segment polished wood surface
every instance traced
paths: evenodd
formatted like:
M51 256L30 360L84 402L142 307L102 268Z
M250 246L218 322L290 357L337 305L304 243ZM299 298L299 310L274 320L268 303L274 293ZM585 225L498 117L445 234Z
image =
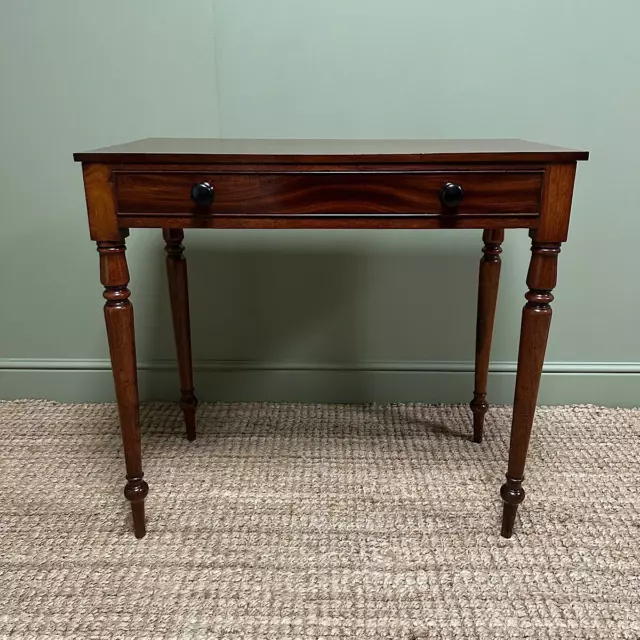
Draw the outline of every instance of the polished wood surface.
M549 241L565 242L567 240L576 169L576 165L561 165L551 165L546 169L543 187L541 209L543 213L537 226L536 237L540 242Z
M516 140L414 140L410 141L292 140L196 140L150 139L74 155L82 164L91 238L98 242L101 259L101 277L105 290L105 315L121 423L127 473L126 497L131 501L136 536L145 535L144 501L148 488L142 474L132 307L129 298L124 240L130 228L162 228L167 252L167 268L181 389L181 402L189 440L195 437L196 398L193 391L187 274L182 245L184 228L339 229L483 229L484 250L479 273L475 379L472 403L474 441L481 442L487 406L487 383L500 268L500 253L505 229L528 228L533 241L526 303L523 313L507 479L500 492L504 503L502 536L512 536L519 504L525 499L522 484L550 322L558 252L567 238L577 160L587 160L587 152Z
M130 292L127 286L129 282L129 275L123 239L116 242L98 242L98 251L100 255L100 278L104 288L103 295L105 299L104 312L123 442L127 480L124 490L125 497L131 502L135 536L141 539L145 534L145 523L144 502L149 487L143 478L139 418L139 408L133 310L130 300Z
M184 216L166 215L162 216L146 214L142 215L118 215L120 225L125 228L168 228L249 229L434 229L537 228L539 221L539 216L519 216L499 215L474 216L440 215L385 215L379 214L367 216L351 215L347 216L331 215L285 215L277 217L265 216L228 216L222 215Z
M477 443L482 442L485 415L489 407L487 400L487 384L490 361L490 355L501 266L501 246L504 239L504 230L500 229L484 230L483 239L483 256L480 261L478 291L474 394L470 405L473 415L473 440Z
M505 483L501 489L501 495L504 502L503 513L502 536L508 538L512 535L518 505L523 502L525 495L522 485L525 465L532 429L540 381L552 314L551 302L555 299L552 293L557 281L557 261L560 250L560 242L539 242L533 233L532 254L527 279L528 291L525 296L527 301L523 308L515 393L508 466Z
M484 215L533 215L538 214L544 173L540 171L520 172L455 171L437 172L353 172L247 173L177 172L151 172L115 173L115 185L118 211L125 214L226 215L281 217L287 215L421 215L451 216ZM449 182L458 184L465 190L462 201L457 208L447 208L441 200L440 190ZM208 184L216 196L209 206L195 204L189 192L199 183Z
M174 333L177 355L179 373L181 397L180 405L184 415L187 437L191 442L196 436L196 410L198 402L194 392L191 345L187 267L186 260L183 254L184 248L182 244L184 233L181 229L164 229L163 234L167 256L166 264Z
M209 139L149 138L124 144L74 154L75 161L116 163L127 162L191 162L204 163L211 162L234 163L258 162L262 163L277 162L307 163L312 162L403 162L572 162L588 159L588 152L515 139L509 139L371 140L334 140L322 139L310 140L288 139L273 140L263 139Z

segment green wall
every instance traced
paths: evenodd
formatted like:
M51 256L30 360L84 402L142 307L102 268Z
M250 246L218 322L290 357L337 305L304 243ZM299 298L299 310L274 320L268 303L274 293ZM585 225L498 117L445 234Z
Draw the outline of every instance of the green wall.
M640 305L634 291L638 264L635 240L640 230L635 191L640 160L633 152L640 135L640 53L636 31L640 10L636 1L542 0L532 3L514 0L389 1L212 0L115 2L4 0L1 34L0 201L3 215L1 292L0 393L3 397L44 397L80 401L112 398L95 254L87 233L79 168L71 162L72 151L149 136L295 137L517 137L590 149L593 159L579 168L570 242L564 247L541 401L636 405L640 387L640 341L635 334ZM224 231L187 233L197 382L202 398L343 401L465 401L470 398L475 316L475 279L481 244L478 232ZM177 387L165 287L162 244L158 233L133 231L129 245L142 386L145 397L173 398ZM507 233L494 348L493 400L510 403L529 245L526 232Z

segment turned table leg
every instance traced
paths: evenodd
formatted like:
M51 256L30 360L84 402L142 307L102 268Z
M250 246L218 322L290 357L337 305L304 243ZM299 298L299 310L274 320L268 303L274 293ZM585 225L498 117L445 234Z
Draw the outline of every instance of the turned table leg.
M133 308L129 299L130 292L127 287L129 279L124 240L116 242L97 242L100 256L100 277L105 289L103 295L106 300L104 311L119 414L126 466L126 483L124 491L125 496L131 503L135 535L138 539L145 535L144 501L149 487L143 478L141 456L141 446L139 420L139 407L134 330Z
M187 439L191 441L196 438L196 410L198 402L194 393L191 346L187 268L186 260L183 254L184 249L182 242L184 234L182 229L163 229L163 236L166 244L165 249L167 253L166 263L174 332L178 362L181 391L181 398L180 405L183 412L186 426Z
M525 493L522 487L526 459L531 433L552 313L551 304L554 298L552 292L557 282L557 260L560 249L560 242L537 242L534 235L531 249L532 254L527 279L528 292L524 295L527 301L523 309L509 456L506 480L500 491L504 504L503 509L502 536L509 539L512 535L518 506L525 499Z
M490 360L490 355L498 290L501 266L501 245L504 239L504 230L500 229L484 230L483 237L483 256L480 261L478 290L474 394L470 406L473 413L473 441L479 444L482 440L485 415L489 407L487 400L487 382Z

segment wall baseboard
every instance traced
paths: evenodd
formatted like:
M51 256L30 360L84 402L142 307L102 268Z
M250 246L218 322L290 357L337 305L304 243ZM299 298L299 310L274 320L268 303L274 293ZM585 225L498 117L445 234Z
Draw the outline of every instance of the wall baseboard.
M197 394L202 401L279 401L302 402L402 402L461 403L470 400L473 384L473 362L365 362L351 363L305 362L199 361L194 364ZM105 359L0 359L0 399L41 398L67 402L111 402L114 397L109 361ZM539 399L540 404L599 404L609 406L640 406L640 362L550 362L545 365ZM174 400L178 389L176 362L172 361L139 362L139 378L141 398L151 400ZM490 401L496 404L512 403L516 368L516 362L497 362L492 364L489 380Z

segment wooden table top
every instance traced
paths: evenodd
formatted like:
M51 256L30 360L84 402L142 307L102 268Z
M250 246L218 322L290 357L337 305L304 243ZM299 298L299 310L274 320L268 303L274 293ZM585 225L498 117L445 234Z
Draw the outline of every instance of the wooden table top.
M74 154L75 161L110 163L185 162L208 163L224 162L281 163L291 162L328 163L360 163L381 161L402 163L427 162L539 162L546 163L571 162L588 159L588 152L516 139L492 139L356 140L342 139L338 140L320 139L313 140L291 139L271 140L267 139L171 138L150 138Z

